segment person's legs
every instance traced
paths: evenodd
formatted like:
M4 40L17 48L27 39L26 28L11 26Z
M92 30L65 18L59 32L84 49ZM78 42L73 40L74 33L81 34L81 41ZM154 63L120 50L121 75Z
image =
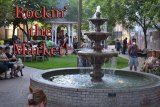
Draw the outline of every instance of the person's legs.
M9 68L11 68L11 72L10 73L12 79L15 69L14 64L13 63L5 62L5 65Z
M8 70L7 66L6 66L2 63L0 63L0 74L5 73L5 78L7 78L7 70ZM3 78L4 77L0 77L2 80Z
M65 51L65 55L69 54L68 53L68 49L66 47Z
M120 50L121 49L117 48L117 51L120 55Z
M124 55L126 51L126 46L124 46Z
M124 50L126 49L124 49L125 47L124 45L122 49L122 54L124 54Z
M134 70L137 71L137 66L134 66Z
M129 57L129 63L130 69L132 72L132 68L134 64L133 63L133 58L131 57Z
M138 62L138 58L134 58L133 62L134 64L134 70L137 71Z

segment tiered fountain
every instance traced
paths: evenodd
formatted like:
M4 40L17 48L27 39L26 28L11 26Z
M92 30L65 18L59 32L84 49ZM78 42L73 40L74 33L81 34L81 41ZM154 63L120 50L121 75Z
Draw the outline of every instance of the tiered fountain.
M104 76L104 74L101 69L101 68L104 63L105 62L109 60L107 59L118 56L118 53L105 51L101 45L101 41L107 39L108 36L110 36L110 33L105 32L101 32L100 26L104 24L107 20L108 19L105 19L101 18L100 6L97 6L97 9L95 14L95 18L92 18L88 20L91 21L95 26L95 32L89 32L84 34L87 35L90 40L94 41L95 45L94 44L93 50L83 51L78 52L78 55L88 60L93 66L93 72L90 73L90 77L91 76L93 81L101 81L103 76Z
M117 56L117 53L110 51L104 50L100 44L101 41L107 39L110 33L101 32L100 26L107 20L102 18L101 19L100 7L98 7L96 13L96 18L88 19L94 24L96 28L95 32L85 33L89 38L95 42L95 46L91 49L86 50L78 52L78 55L90 61L93 66L93 69L87 68L74 68L56 69L45 71L42 73L35 74L31 77L31 81L30 85L36 88L43 89L47 96L48 101L52 107L54 106L59 107L159 107L160 103L160 78L154 75L150 74L120 70L114 70L114 73L104 72L102 71L107 71L107 69L101 69L103 63L112 57Z

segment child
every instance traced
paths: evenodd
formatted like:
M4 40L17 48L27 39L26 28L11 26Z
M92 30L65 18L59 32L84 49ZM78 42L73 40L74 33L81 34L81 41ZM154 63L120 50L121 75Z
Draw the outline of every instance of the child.
M37 89L30 86L29 88L30 94L28 96L28 107L46 107L47 102L47 98L43 91L44 90Z

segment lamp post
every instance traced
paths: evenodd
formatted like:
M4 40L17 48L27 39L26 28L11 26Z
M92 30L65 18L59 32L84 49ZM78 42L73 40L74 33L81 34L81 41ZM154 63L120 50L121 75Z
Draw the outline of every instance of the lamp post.
M82 35L81 31L81 27L82 15L82 0L79 0L78 13L78 48L80 48L81 44L81 35Z

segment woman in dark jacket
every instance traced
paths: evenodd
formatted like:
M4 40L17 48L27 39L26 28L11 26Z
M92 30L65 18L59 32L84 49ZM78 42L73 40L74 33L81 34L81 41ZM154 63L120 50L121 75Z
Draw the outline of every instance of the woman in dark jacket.
M116 48L117 52L119 52L120 55L121 44L119 40L117 38L116 44Z

